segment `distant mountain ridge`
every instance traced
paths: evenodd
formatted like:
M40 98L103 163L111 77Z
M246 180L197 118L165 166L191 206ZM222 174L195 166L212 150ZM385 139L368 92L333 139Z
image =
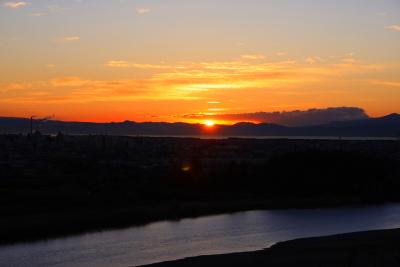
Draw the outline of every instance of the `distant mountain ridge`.
M141 136L146 135L173 136L201 136L205 135L218 136L316 136L332 136L355 137L400 137L400 114L395 113L379 118L369 118L356 120L332 122L332 123L313 126L291 127L274 124L263 123L257 124L244 122L231 125L219 125L209 128L201 124L177 123L155 122L148 122L140 123L131 121L104 123L80 122L70 122L50 120L40 123L34 123L34 128L45 134L54 134L61 132L68 134L97 134L120 135L137 135ZM0 133L30 133L30 119L22 118L0 117Z

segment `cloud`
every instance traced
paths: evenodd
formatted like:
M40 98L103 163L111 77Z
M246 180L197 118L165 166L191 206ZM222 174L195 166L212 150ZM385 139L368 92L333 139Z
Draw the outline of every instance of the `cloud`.
M35 13L30 14L30 16L35 17L41 17L45 15L45 13L39 12Z
M138 8L137 10L136 8L136 13L142 15L146 14L151 12L151 9L149 8Z
M119 60L111 60L106 63L106 67L107 66L111 68L130 68L131 66L128 62Z
M53 42L56 43L61 44L70 43L79 42L81 40L80 36L76 35L67 35L69 36L65 36L53 39Z
M67 42L73 42L78 41L80 40L80 36L66 36L62 38L64 39L63 40Z
M162 70L171 69L171 70L176 69L185 69L185 67L181 65L171 66L173 65L159 64L147 64L131 63L126 61L120 60L111 60L104 64L108 67L113 68L128 68L147 69L158 69Z
M84 80L79 77L72 76L70 77L66 77L58 79L54 79L50 81L51 85L55 87L78 87L87 85L89 82L86 80Z
M258 60L265 59L265 56L257 54L249 54L245 55L241 55L241 58L247 60Z
M163 80L155 78L148 79L126 80L96 80L86 79L76 76L64 77L44 81L12 83L0 83L0 103L38 104L53 103L87 103L101 101L113 102L114 101L161 100L178 100L193 99L189 90L182 90L176 86L174 81Z
M320 57L308 57L305 61L309 64L314 64L319 62L323 62L324 60Z
M370 82L375 85L379 85L393 87L399 87L400 89L400 81L393 81L377 80L371 80Z
M258 102L260 97L266 97L270 107L278 102L282 105L293 104L294 99L288 100L287 95L303 95L307 86L325 85L335 81L350 78L355 74L364 74L387 68L386 65L367 64L356 60L333 62L322 61L312 65L303 62L285 61L270 62L241 60L230 61L196 62L186 62L151 64L146 63L138 64L118 59L105 62L106 67L119 69L132 68L144 70L140 79L116 79L112 80L90 79L79 77L63 77L55 79L26 83L0 83L0 104L9 101L14 103L29 102L40 103L57 102L127 101L144 99L151 100L200 100L204 103L211 101L220 100L225 103L239 103L246 101L246 105L252 101ZM233 108L231 104L227 104L218 108ZM35 92L47 92L39 97ZM366 84L371 84L369 80L365 80ZM312 102L306 106L312 106Z
M398 24L396 25L389 25L384 28L395 31L400 31L400 25Z
M202 114L194 114L184 115L184 118L191 119L213 119L226 121L239 122L273 123L288 126L305 126L326 124L331 122L363 119L368 118L368 116L363 109L355 107L335 107L337 108L315 109L311 109L303 111L297 110L293 111L271 112L239 113L241 114L210 114L206 115Z
M30 3L22 1L18 2L8 2L4 3L4 6L8 8L15 9L22 8L27 6L31 4Z

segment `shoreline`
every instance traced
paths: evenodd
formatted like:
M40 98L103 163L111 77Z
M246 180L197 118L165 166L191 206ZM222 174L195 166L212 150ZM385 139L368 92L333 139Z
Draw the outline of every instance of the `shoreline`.
M55 239L59 239L100 232L127 229L133 227L142 227L151 224L166 221L178 221L203 217L223 215L262 210L315 210L322 209L351 208L367 208L373 206L381 206L399 203L399 202L371 203L349 202L336 203L327 201L324 205L319 202L319 206L312 201L308 202L303 200L292 200L292 202L284 204L278 205L260 201L257 203L232 203L229 205L224 205L227 203L200 203L175 206L158 206L153 208L156 212L149 214L151 207L147 207L141 210L142 214L138 214L138 209L126 210L116 210L112 213L105 212L88 214L82 210L82 221L66 221L69 215L48 217L45 221L42 217L48 215L39 215L41 220L36 220L37 224L31 225L29 229L25 228L19 228L17 222L14 226L12 223L4 224L1 232L0 248L8 246L50 241ZM76 218L76 212L73 212L71 218ZM169 215L164 215L173 209L175 213L170 212Z
M164 262L140 266L141 267L167 267L228 266L247 266L251 267L260 266L288 267L301 266L328 266L343 267L348 266L357 267L380 266L400 266L400 229L389 229L387 230L377 230L362 232L358 232L318 237L304 238L281 242L274 245L269 248L252 252L246 252L192 257L184 259Z
M41 242L45 242L49 240L99 232L117 230L145 226L154 223L165 221L177 221L202 217L213 216L260 210L304 210L346 208L360 208L374 206L380 206L398 202L374 203L362 203L358 201L350 202L345 200L342 202L336 202L328 199L324 205L318 200L304 200L294 199L279 205L263 200L250 202L240 201L235 203L219 202L188 203L178 204L167 203L166 205L126 209L101 211L92 211L88 213L84 210L55 215L45 214L40 214L33 218L30 216L26 218L19 217L10 222L3 221L0 231L2 238L0 241L0 247ZM36 223L30 224L29 228L20 228L18 223L25 220L32 220ZM81 214L80 220L76 220L77 214Z

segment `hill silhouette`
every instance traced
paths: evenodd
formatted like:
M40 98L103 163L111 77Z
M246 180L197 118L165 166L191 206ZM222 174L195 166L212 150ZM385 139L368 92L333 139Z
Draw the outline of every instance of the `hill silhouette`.
M34 128L45 134L57 134L59 131L67 134L97 134L120 135L129 135L190 136L212 135L219 136L332 136L355 137L400 137L400 115L395 113L379 118L372 118L344 121L340 121L314 126L291 127L268 123L262 123L258 124L245 122L232 125L215 125L212 131L206 131L204 125L200 124L155 122L146 122L140 123L131 121L104 123L80 122L69 122L53 120L34 123ZM30 119L24 118L20 118L0 117L0 133L28 133L30 130Z

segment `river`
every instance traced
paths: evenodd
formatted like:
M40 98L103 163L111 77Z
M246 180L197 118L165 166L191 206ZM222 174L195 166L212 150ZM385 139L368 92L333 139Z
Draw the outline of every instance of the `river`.
M400 204L387 204L389 205L362 207L302 210L252 211L171 221L165 221L119 230L111 230L43 241L5 246L0 246L0 266L25 267L42 267L51 266L64 267L68 266L87 267L119 267L134 266L194 256L258 250L272 245L277 242L303 237L309 237L369 230L400 228Z

